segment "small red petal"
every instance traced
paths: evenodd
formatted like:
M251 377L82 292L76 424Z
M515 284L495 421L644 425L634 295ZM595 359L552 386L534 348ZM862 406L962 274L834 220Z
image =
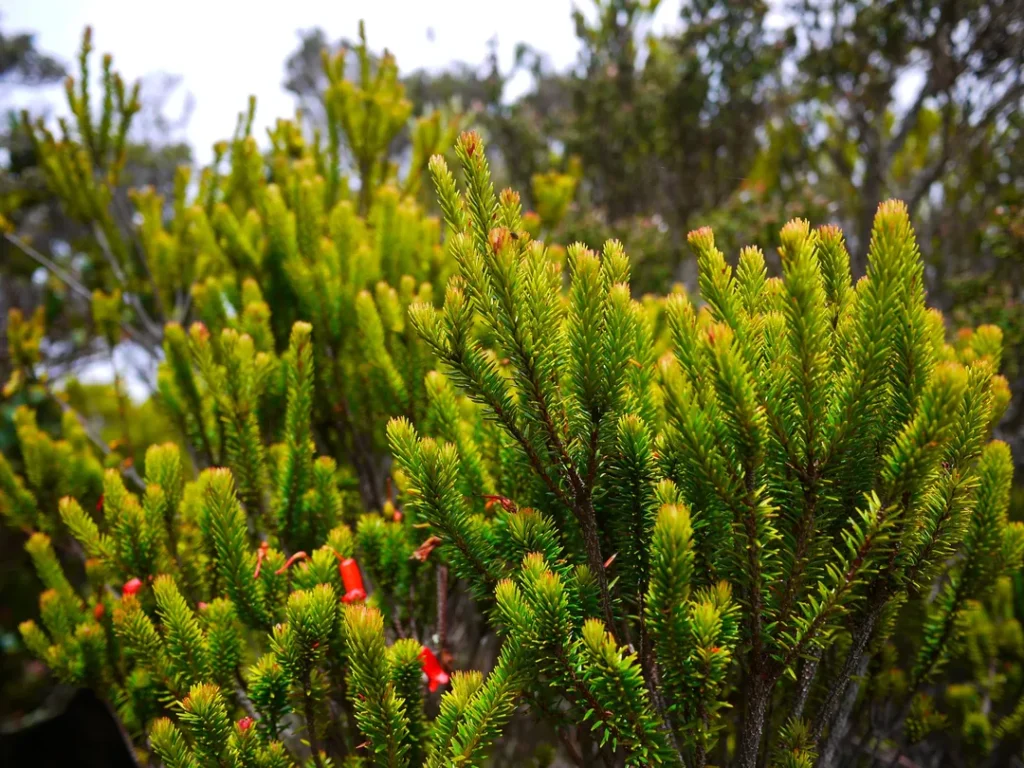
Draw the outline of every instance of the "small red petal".
M122 595L135 595L142 587L142 582L137 578L132 578L122 586Z
M421 667L428 680L428 689L432 692L436 691L440 685L446 685L449 681L449 675L441 666L436 656L431 649L424 646L420 653Z
M237 721L237 725L238 729L243 732L249 730L255 721L250 717L246 716Z

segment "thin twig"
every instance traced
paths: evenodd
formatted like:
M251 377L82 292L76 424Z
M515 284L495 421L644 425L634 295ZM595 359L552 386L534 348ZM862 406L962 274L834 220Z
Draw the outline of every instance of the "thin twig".
M88 301L92 302L92 293L79 281L71 274L40 252L16 236L9 233L4 233L4 239L31 259L45 268L78 295ZM151 338L134 328L122 322L120 326L125 335L137 343L154 358L159 358L158 349L159 344Z
M47 269L78 294L87 300L92 300L92 294L86 287L60 266L16 236L9 233L4 233L4 238L30 258Z
M109 240L99 223L94 222L93 227L94 236L103 254L120 284L126 288L129 284L128 279L110 245ZM146 331L154 338L160 338L162 327L150 317L137 296L126 291L124 295L124 300L135 309Z

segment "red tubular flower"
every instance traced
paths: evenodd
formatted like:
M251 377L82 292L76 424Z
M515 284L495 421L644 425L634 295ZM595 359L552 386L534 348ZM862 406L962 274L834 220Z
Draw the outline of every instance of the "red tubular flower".
M344 603L349 603L361 601L366 598L366 593L360 570L358 564L355 559L351 558L341 560L339 567L339 572L343 582L346 592L342 599Z
M105 495L101 494L96 504L96 509L98 512L103 510L104 500L104 496Z
M307 559L307 554L303 551L299 551L290 556L283 566L276 571L275 570L275 575L280 575L287 571L295 562Z
M132 578L123 585L122 590L122 596L127 595L135 595L142 587L142 582L137 578Z
M250 717L246 716L237 721L237 726L239 730L243 732L249 730L255 721Z
M104 616L105 612L105 607L103 603L97 603L94 608L93 613L95 618L98 622Z
M435 654L428 648L424 646L420 653L420 657L422 668L428 679L428 687L430 692L435 692L440 685L446 685L449 681L449 676L441 666Z

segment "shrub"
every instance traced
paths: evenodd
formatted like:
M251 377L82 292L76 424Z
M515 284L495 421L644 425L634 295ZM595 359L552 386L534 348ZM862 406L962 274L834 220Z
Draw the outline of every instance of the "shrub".
M688 235L700 269L700 304L680 292L639 303L630 294L630 262L621 245L552 247L530 237L515 192L493 190L481 137L467 131L455 143L462 185L439 155L428 162L447 230L425 215L386 161L387 144L408 117L388 60L353 84L342 79L340 60L329 60L331 132L308 142L293 123L278 123L265 158L250 137L251 111L225 152L228 172L208 171L195 192L182 177L171 205L140 192L136 227L124 231L109 216L96 150L113 119L93 125L83 91L77 96L78 138L36 135L54 186L98 232L94 254L110 282L90 300L97 331L113 346L126 328L141 345L163 345L156 399L178 428L167 443L112 450L38 369L43 319L12 321L13 389L29 388L66 407L60 440L39 427L31 409L18 412L18 455L0 462L3 512L31 534L27 547L43 583L39 620L20 627L25 645L68 683L90 686L113 705L143 761L171 766L483 765L518 707L578 765L797 766L956 752L998 756L1017 737L1021 706L981 676L994 633L1021 633L1007 613L1007 578L1024 555L1024 526L1006 521L1012 468L1008 447L989 437L1010 396L999 369L1001 333L987 325L946 344L942 315L926 306L920 260L906 208L894 200L878 206L864 278L854 285L842 233L795 219L780 230L781 275L769 277L761 250L744 248L733 270L705 227ZM472 625L482 619L502 640L488 670L467 669ZM440 118L427 118L414 159L444 140ZM352 193L341 172L342 136L357 162L360 188ZM960 734L942 734L946 713L961 719ZM973 683L954 679L966 653ZM84 563L82 585L67 573Z

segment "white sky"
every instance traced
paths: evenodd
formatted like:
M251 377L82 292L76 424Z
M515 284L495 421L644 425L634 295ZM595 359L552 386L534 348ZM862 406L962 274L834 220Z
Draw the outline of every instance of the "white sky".
M35 31L39 47L72 65L84 25L92 24L96 53L112 52L115 66L129 80L160 72L182 75L183 81L168 109L171 118L178 114L186 92L193 94L194 106L187 134L199 162L209 161L213 142L229 137L249 94L256 94L258 136L277 118L294 114L294 100L282 88L285 58L297 47L299 30L320 25L331 40L356 36L359 19L365 19L370 47L395 51L402 72L423 68L438 70L457 60L479 65L488 53L487 42L497 35L502 68L509 69L517 42L524 42L546 53L557 70L574 63L578 49L571 16L572 0L474 0L379 0L372 2L293 0L272 3L267 0L185 0L154 2L143 0L3 0L2 22L5 32ZM65 111L60 87L28 97L23 92L7 96L18 105L37 109L51 103L58 115ZM657 29L673 24L678 16L679 0L663 1L654 23ZM588 12L593 4L584 0L579 3Z

